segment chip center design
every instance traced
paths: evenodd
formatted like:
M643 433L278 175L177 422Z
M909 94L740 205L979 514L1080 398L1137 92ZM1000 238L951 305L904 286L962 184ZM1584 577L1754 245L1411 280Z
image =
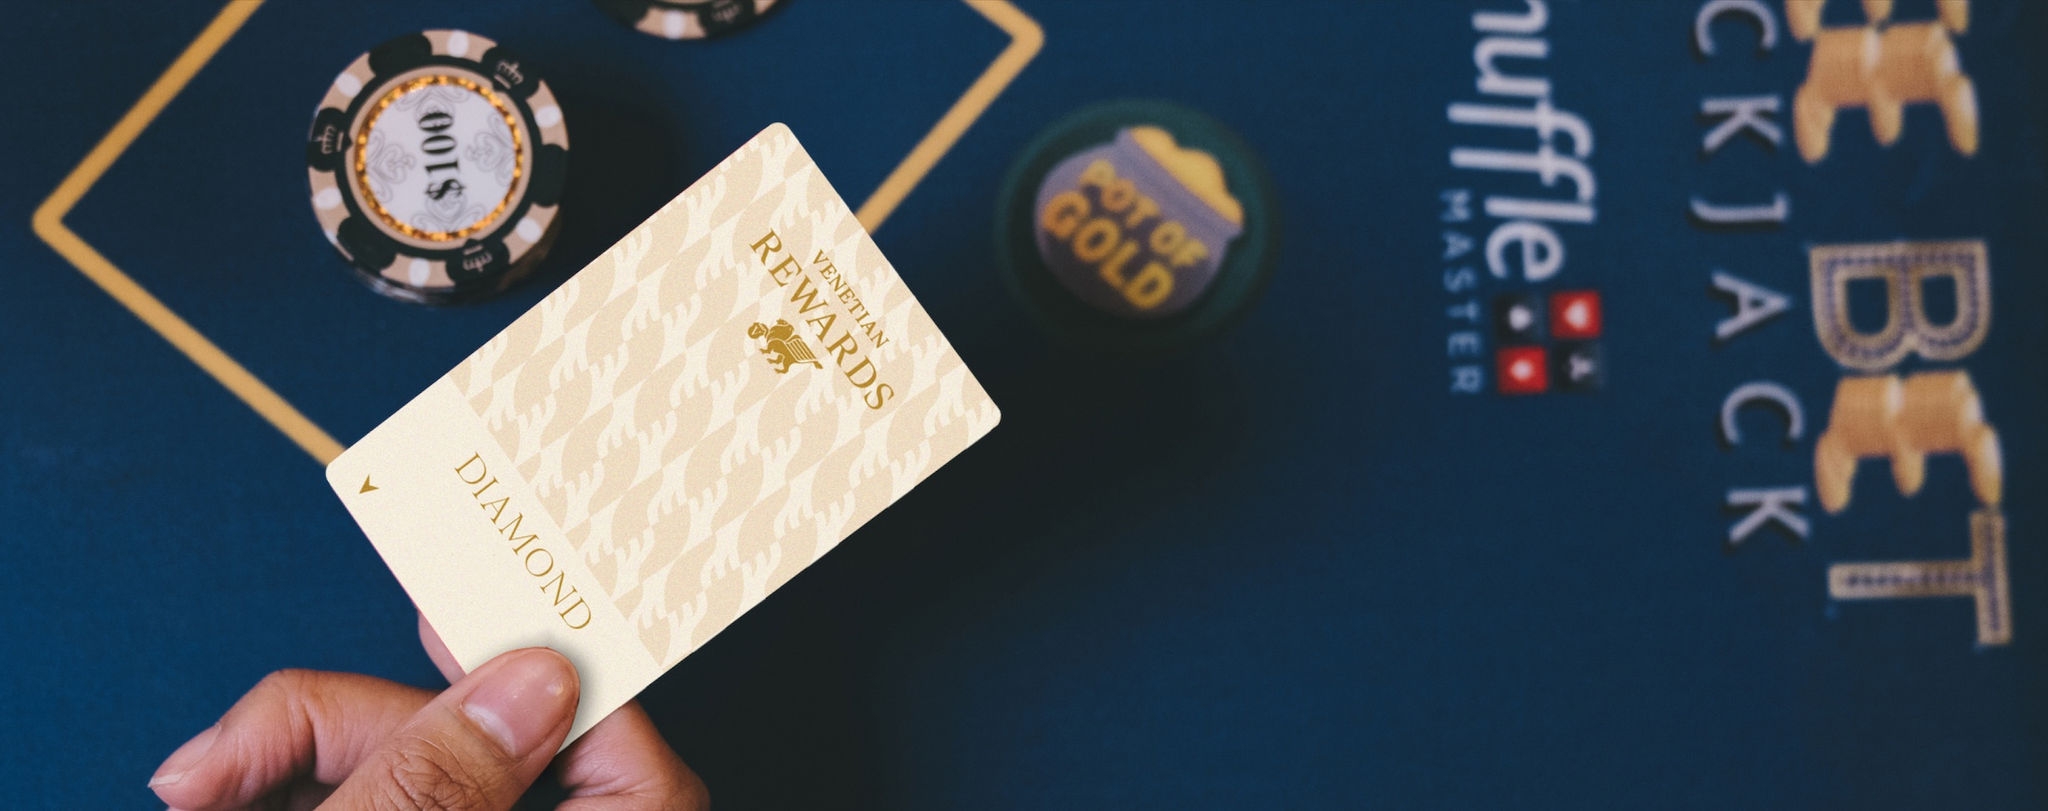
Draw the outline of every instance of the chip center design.
M365 111L354 149L352 169L367 209L390 229L413 239L435 242L461 241L493 224L511 206L520 176L524 144L518 118L503 98L486 85L464 76L425 75L397 85Z

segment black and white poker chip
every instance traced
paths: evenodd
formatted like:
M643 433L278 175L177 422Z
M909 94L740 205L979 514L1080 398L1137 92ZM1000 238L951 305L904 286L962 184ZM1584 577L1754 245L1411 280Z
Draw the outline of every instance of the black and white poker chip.
M453 303L498 293L534 269L557 231L569 144L563 114L547 84L520 58L486 37L457 30L434 30L392 39L358 58L332 82L310 128L306 156L313 210L329 240L372 287L395 298L428 303Z
M610 16L640 31L673 40L700 39L722 36L750 26L774 9L780 0L597 0L598 5Z

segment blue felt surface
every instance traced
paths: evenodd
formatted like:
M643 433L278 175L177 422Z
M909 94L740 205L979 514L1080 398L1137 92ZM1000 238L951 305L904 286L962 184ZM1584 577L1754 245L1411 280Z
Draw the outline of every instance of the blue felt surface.
M2041 807L2048 802L2042 481L2048 192L2040 95L2048 4L1979 0L1958 48L1980 96L1982 149L1958 156L1932 107L1911 107L1898 145L1875 145L1860 113L1844 113L1821 165L1750 138L1703 157L1701 97L1793 93L1809 47L1724 18L1712 59L1692 49L1695 2L1551 2L1543 75L1596 133L1599 222L1566 228L1569 262L1553 284L1485 279L1477 294L1590 287L1604 295L1608 388L1598 395L1519 398L1449 393L1444 248L1439 193L1451 188L1545 190L1531 180L1451 169L1452 145L1528 143L1447 123L1446 103L1475 100L1470 11L1520 3L1019 1L1047 30L1047 47L876 236L1005 412L1001 428L653 686L644 701L723 807L1071 808L1076 807ZM265 5L75 208L69 227L342 442L356 438L756 130L787 121L848 199L863 200L1006 42L959 2L796 0L752 32L712 43L672 43L629 31L575 0L394 2ZM271 669L348 669L431 686L408 603L305 454L104 294L29 231L31 211L212 17L216 3L17 3L0 29L8 169L0 212L0 565L11 575L0 613L0 795L17 808L152 808L144 783L157 762ZM323 86L360 51L397 33L451 25L482 32L524 52L562 96L574 147L565 232L543 277L490 304L438 311L381 299L354 282L320 236L305 199L301 138ZM1132 360L1061 348L1040 334L996 278L989 220L1003 169L1045 122L1092 101L1161 97L1211 112L1263 153L1285 209L1280 269L1260 306L1221 339L1161 359ZM1813 338L1805 247L1899 239L1984 239L1992 261L1995 327L1968 367L2002 440L2015 632L2011 645L1977 648L1968 601L1832 602L1824 570L1836 561L1961 557L1971 496L1956 458L1937 457L1918 498L1899 497L1879 462L1864 465L1849 513L1818 511L1803 544L1774 529L1728 549L1728 488L1806 484L1839 369ZM1802 400L1808 433L1782 447L1770 412L1744 412L1745 445L1724 446L1714 425L1727 392L1755 378L1781 381ZM1793 309L1736 341L1714 343L1716 268L1789 293ZM1794 207L1783 227L1724 232L1689 222L1687 199L1764 200L1782 189ZM1931 18L1930 0L1900 0L1898 19ZM1855 23L1859 4L1832 0L1829 23Z

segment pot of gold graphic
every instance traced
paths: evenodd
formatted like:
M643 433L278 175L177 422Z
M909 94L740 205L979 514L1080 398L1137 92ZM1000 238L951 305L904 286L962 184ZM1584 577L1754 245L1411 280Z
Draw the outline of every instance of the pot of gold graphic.
M1225 184L1223 169L1211 154L1179 145L1170 133L1160 127L1140 125L1121 128L1111 143L1080 151L1056 165L1040 183L1034 208L1036 243L1042 261L1060 285L1082 301L1103 312L1123 318L1158 319L1184 312L1198 301L1216 279L1230 244L1244 231L1244 210Z

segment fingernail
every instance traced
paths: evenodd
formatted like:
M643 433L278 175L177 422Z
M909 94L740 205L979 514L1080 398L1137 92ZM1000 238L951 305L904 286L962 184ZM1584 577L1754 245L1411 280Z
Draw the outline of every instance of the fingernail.
M216 739L220 730L217 724L203 731L176 750L159 768L147 785L152 788L175 784L181 780L201 761Z
M571 684L575 677L573 667L559 654L547 649L530 649L515 653L486 672L475 674L485 680L465 698L462 705L463 712L492 737L509 754L522 757L549 742L550 734L560 727L563 716L574 711L575 698L571 693Z

